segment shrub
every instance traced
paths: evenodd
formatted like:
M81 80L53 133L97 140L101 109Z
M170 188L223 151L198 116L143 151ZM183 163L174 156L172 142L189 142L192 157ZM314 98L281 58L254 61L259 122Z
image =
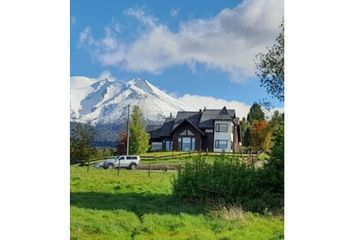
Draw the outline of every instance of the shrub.
M275 172L278 170L272 165L267 165L263 168L256 169L254 166L248 166L237 159L233 160L227 159L223 159L216 161L212 164L208 164L204 159L197 159L190 163L186 163L183 168L179 169L177 177L173 182L173 194L178 198L193 201L209 202L210 200L216 202L222 201L226 204L233 204L242 206L247 211L262 212L283 209L283 173Z

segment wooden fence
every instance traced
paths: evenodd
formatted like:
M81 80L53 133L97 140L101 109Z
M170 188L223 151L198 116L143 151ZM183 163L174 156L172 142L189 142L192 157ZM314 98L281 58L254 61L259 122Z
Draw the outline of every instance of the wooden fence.
M253 164L258 159L258 155L256 154L242 154L238 153L216 152L171 152L171 153L164 155L159 155L161 156L155 155L141 155L140 158L143 161L157 161L167 159L174 159L198 156L231 156L240 157L244 159L246 163ZM94 158L87 161L86 160L78 161L79 163L78 164L87 166L87 164L92 165L96 164L100 162L109 159L117 157L115 156L108 156L106 157Z

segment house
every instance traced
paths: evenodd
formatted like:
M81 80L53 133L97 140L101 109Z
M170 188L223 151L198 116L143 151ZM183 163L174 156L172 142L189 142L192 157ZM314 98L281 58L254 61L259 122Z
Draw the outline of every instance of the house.
M235 114L235 110L229 110L224 107L221 109L207 109L196 111L179 111L174 119L172 116L166 119L162 125L148 125L146 129L150 136L151 151L167 151L171 150L180 151L198 151L221 152L235 152L239 150L240 144L240 131L239 120Z

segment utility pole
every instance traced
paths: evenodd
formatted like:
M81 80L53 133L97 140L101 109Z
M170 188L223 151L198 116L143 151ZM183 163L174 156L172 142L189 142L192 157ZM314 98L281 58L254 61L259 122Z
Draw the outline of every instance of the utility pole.
M126 155L129 155L129 118L130 104L128 104L127 120L127 144Z

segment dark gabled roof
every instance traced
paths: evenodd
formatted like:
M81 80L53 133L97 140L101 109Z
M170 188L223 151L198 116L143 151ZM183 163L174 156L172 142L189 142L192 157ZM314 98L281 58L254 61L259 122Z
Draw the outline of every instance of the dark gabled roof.
M225 106L224 106L220 112L219 111L219 115L229 115L229 114Z
M145 128L146 132L150 132L157 129L161 127L161 125L156 125L150 124L152 125L147 125Z
M204 132L201 130L200 130L198 126L194 124L191 120L187 119L185 119L179 123L174 129L175 129L183 123L186 122L189 124L196 130L203 135L204 135Z
M173 130L178 126L186 119L187 119L196 127L198 127L200 119L200 115L199 111L182 111L178 112L175 120L174 123L172 130Z
M160 136L165 136L167 137L171 135L172 129L174 124L175 118L167 118L163 124L160 129Z
M225 106L223 109L207 109L203 110L200 120L199 127L202 128L213 128L213 121L216 120L232 120L235 116L235 111L233 110L227 110Z
M175 119L173 118L166 118L163 124L161 125L147 125L145 129L149 133L151 138L168 137L171 135L172 129L174 122Z
M151 126L156 126L154 125L149 125L145 128L148 130L146 130L149 134L151 139L152 138L158 138L160 137L160 133L161 125L158 126L160 127L155 128Z

